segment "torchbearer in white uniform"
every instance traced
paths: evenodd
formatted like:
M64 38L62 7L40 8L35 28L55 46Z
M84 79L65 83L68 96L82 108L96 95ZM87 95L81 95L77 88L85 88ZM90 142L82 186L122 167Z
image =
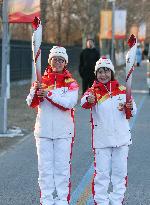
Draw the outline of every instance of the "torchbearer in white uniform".
M64 47L54 46L50 51L48 62L49 64L46 69L44 74L42 77L41 82L38 81L34 82L26 99L28 106L38 109L36 120L34 133L36 141L37 150L38 158L38 165L39 177L38 181L41 192L40 201L40 205L68 205L70 200L70 194L71 184L70 180L71 168L71 164L72 148L74 140L74 107L77 103L78 95L78 85L69 72L66 67L68 60L68 56ZM57 194L57 198L53 199L53 193L56 188Z
M105 57L101 57L97 62L95 67L95 71L96 79L93 84L91 88L86 91L81 100L81 104L83 108L87 109L91 109L92 135L92 144L94 155L94 166L95 170L94 175L94 179L92 185L92 191L95 205L109 205L109 203L112 205L122 205L127 184L127 162L129 145L132 144L131 135L128 119L127 121L126 116L125 112L126 108L130 109L132 116L136 114L136 106L133 98L126 104L126 88L120 84L114 77L115 70L111 60ZM110 181L112 182L113 188L112 192L108 193L108 189Z

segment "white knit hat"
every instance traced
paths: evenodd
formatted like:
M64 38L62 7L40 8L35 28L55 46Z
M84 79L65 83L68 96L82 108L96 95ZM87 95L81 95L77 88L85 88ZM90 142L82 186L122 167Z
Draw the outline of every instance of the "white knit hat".
M53 47L50 51L48 62L49 62L49 60L53 57L61 57L65 59L66 63L68 63L68 56L66 52L66 49L63 47L57 46L53 46Z
M110 59L109 59L104 56L102 57L96 62L95 69L95 74L97 70L102 67L105 67L110 69L115 73L114 67Z

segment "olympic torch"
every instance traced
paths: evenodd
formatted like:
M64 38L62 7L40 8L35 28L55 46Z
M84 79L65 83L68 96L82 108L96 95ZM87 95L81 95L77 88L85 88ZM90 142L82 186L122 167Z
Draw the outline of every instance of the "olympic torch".
M129 44L130 49L127 53L126 58L126 103L128 103L131 99L131 91L132 75L133 70L134 72L134 67L136 55L137 44L137 40L135 36L132 34L129 39L128 42L128 46ZM133 115L131 115L131 110L128 108L127 107L125 111L126 113L126 119L131 119L129 118Z
M41 73L41 50L42 34L42 27L40 19L37 17L35 17L33 23L32 21L32 26L34 30L32 37L32 49L33 57L35 72L36 76L36 80L40 82L41 84L41 78L42 80Z

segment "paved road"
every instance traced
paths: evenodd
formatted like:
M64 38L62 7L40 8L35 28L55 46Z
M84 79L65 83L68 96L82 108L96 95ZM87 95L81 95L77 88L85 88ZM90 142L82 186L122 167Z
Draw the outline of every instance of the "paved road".
M23 141L13 147L7 152L0 155L0 205L39 205L39 191L37 181L38 176L37 169L37 159L35 145L33 135L26 137ZM128 205L150 205L150 148L149 150L150 142L150 103L150 96L147 94L135 93L134 95L138 108L137 116L131 122L133 140L133 144L130 148L129 159L128 164L129 184L126 199ZM89 112L80 108L80 106L77 106L76 111L76 124L77 130L73 153L73 159L72 164L73 168L72 175L72 205L78 204L80 205L89 204L93 205L90 190L90 183L93 171L92 163L93 159L93 156L91 148L91 133L89 120L90 116ZM133 89L139 90L139 89L143 90L147 89L146 84L145 75L146 71L143 64L143 66L135 71L134 76L134 85Z

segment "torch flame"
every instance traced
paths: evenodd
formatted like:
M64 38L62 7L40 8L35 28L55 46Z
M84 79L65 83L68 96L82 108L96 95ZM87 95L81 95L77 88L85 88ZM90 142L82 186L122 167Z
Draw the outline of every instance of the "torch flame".
M35 16L33 23L32 21L32 26L34 30L38 30L37 29L39 26L41 22L39 18Z
M129 39L128 42L128 44L130 48L134 46L136 43L136 37L132 34Z

